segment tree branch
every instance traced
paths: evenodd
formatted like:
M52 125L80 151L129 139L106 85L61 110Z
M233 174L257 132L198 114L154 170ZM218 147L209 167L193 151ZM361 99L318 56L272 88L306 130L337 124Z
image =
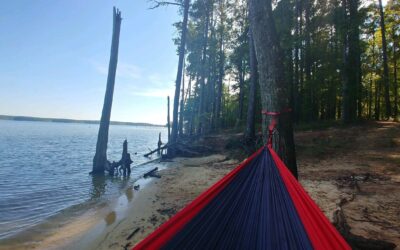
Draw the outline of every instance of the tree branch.
M162 1L153 0L154 6L153 6L148 9L155 9L159 7L164 6L172 5L179 6L183 7L183 4L174 2Z

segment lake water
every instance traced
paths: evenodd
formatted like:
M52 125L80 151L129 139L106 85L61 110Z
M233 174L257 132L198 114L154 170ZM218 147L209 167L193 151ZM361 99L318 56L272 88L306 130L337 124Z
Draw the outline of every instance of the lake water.
M128 180L121 177L94 179L88 174L91 170L97 137L98 125L92 124L57 123L45 122L9 121L0 120L0 239L9 237L40 223L48 218L79 204L92 203L116 197L125 186L130 184L144 173L154 166L144 165L132 168L132 173ZM122 153L122 144L124 139L128 139L128 150L131 154L133 166L149 161L142 155L157 146L158 133L162 132L162 141L166 141L166 129L162 127L147 127L137 126L111 125L109 133L108 159L118 161Z

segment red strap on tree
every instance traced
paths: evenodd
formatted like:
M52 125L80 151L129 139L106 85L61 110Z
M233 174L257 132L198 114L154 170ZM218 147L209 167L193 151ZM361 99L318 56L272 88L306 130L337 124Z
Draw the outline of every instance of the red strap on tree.
M276 117L282 114L291 112L291 109L289 108L287 108L279 112L274 112L262 110L262 114L267 115L273 116L271 122L268 127L268 137L267 146L271 148L272 146L272 135L273 131L276 127L277 123L277 119Z

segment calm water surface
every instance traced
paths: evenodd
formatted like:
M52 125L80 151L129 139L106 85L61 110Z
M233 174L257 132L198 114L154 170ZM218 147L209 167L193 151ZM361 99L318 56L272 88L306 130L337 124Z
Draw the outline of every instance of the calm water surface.
M77 204L96 202L119 195L121 189L150 169L152 165L145 165L133 168L131 176L128 181L121 178L106 178L94 179L89 175L95 150L98 129L98 125L86 124L76 124L43 122L5 121L0 120L0 239L6 238L37 224L58 213ZM108 152L108 159L118 161L122 153L122 143L124 139L128 139L128 148L135 165L148 161L142 154L156 147L159 132L162 132L164 142L167 129L159 127L110 126Z

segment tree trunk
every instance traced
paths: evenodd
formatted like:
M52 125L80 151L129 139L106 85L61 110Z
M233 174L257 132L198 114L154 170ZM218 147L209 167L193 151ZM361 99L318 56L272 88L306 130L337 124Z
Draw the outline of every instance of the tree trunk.
M299 122L301 115L300 91L300 78L302 73L300 67L300 56L301 38L302 20L302 0L296 0L296 13L295 18L296 16L295 23L296 27L295 28L295 44L294 53L295 51L294 58L294 82L293 86L294 100L294 110L293 112L294 116L294 120L295 122Z
M110 57L108 73L107 84L102 113L100 123L95 155L93 159L93 165L92 174L103 174L105 169L105 165L107 162L107 153L108 135L110 120L112 105L115 80L118 58L119 39L121 23L121 12L114 7L113 10L113 26L112 41Z
M170 118L170 98L168 95L167 100L167 119L168 135L168 143L172 142L171 141L171 133Z
M285 82L283 59L283 55L276 30L275 24L272 11L271 0L250 0L249 5L250 21L254 42L259 71L259 81L262 99L262 105L264 110L272 112L285 112L277 117L277 128L279 135L285 146L279 156L285 161L288 168L297 179L297 170L291 114L283 111L288 109L289 102L290 98L289 93L289 84ZM267 124L272 121L272 116L265 116L263 125L265 131Z
M181 97L180 105L179 118L179 136L182 136L183 134L183 125L184 115L183 117L184 110L185 98L184 94L185 88L185 75L183 72L182 80ZM185 71L184 66L183 67L183 71Z
M393 29L393 66L394 70L393 75L394 81L394 90L393 88L394 94L394 103L393 116L395 121L399 120L398 119L398 92L397 73L397 56L396 52L397 48L397 42L395 38L395 32ZM394 27L393 28L394 30Z
M382 50L383 64L384 74L383 78L384 86L385 110L386 108L385 113L386 119L389 119L391 115L391 109L389 93L389 71L388 67L387 50L386 32L385 27L384 10L383 12L382 0L379 0L380 23L381 28L382 42Z
M217 131L218 130L219 130L221 126L221 120L220 122L221 112L222 97L223 85L224 73L225 57L223 48L224 30L222 27L220 31L219 44L219 70L217 86L217 93L216 102L215 117L216 121L215 122ZM221 22L222 24L222 19Z
M254 44L251 29L249 29L249 53L250 75L250 84L248 101L247 120L246 126L245 137L246 139L251 140L255 138L255 99L257 79L258 78L256 55L255 56Z
M178 68L176 80L176 85L174 98L173 115L172 129L171 138L171 143L175 143L177 141L178 133L178 114L180 95L181 85L183 70L184 59L187 29L188 18L189 10L190 0L184 0L184 7L182 29L179 51ZM169 155L173 154L174 151L171 147L168 151Z
M236 128L240 126L243 120L243 114L244 96L244 66L243 59L241 59L238 75L239 77L239 102L237 118L235 126Z
M343 17L345 25L343 32L343 69L342 73L343 79L343 101L342 105L343 111L342 122L347 123L351 122L356 119L357 111L357 91L359 87L359 76L360 68L358 64L359 62L359 52L358 21L358 7L357 0L343 0Z
M305 59L304 63L305 77L305 96L304 100L305 104L305 118L308 122L313 120L313 113L312 109L313 99L313 88L311 85L311 69L312 65L311 50L311 35L312 33L310 19L312 3L312 0L305 0L305 44L304 55Z
M208 38L209 24L210 14L207 5L206 9L207 8L205 20L205 25L202 49L201 73L200 78L200 97L199 110L199 114L198 118L199 120L198 131L198 135L204 135L205 117L205 99L206 91L205 87L206 69L207 50ZM207 3L206 4L208 5L208 1L206 1Z

